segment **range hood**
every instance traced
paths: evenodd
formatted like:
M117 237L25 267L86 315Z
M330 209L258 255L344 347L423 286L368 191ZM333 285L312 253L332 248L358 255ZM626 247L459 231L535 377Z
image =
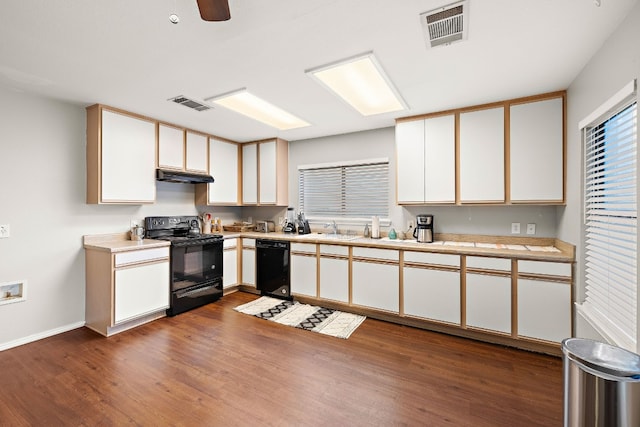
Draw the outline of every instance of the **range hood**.
M156 169L156 179L159 181L163 181L179 183L213 183L214 179L212 176L208 175L185 172L173 171L162 169Z

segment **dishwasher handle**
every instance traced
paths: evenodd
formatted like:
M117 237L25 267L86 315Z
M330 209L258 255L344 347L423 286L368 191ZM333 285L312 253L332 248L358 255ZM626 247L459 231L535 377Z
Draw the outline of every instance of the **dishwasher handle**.
M256 239L256 248L267 249L280 249L289 250L291 244L287 241L279 241L263 239Z

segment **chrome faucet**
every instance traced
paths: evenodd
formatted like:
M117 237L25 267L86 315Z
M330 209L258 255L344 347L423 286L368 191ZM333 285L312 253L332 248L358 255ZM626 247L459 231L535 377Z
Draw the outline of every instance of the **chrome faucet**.
M335 221L336 220L334 220L330 222L325 224L324 226L325 228L332 227L333 233L333 234L337 235L338 234L338 230L337 225Z

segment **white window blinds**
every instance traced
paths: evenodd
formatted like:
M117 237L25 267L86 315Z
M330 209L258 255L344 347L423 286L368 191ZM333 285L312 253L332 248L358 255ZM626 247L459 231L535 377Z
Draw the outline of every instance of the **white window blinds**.
M388 159L363 162L357 164L323 165L299 166L299 209L304 212L306 217L313 218L350 219L364 219L375 215L386 219L389 214L389 168Z
M616 344L635 351L637 339L637 193L636 179L637 169L637 102L633 100L625 103L612 113L608 113L584 128L585 157L584 205L585 221L584 227L585 283L586 297L583 308L598 325Z

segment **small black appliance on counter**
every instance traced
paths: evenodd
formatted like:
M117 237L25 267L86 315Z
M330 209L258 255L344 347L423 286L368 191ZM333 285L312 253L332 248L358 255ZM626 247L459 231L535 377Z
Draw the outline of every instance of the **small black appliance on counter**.
M283 227L282 231L285 233L296 233L296 228L295 219L294 208L292 207L288 207L287 210L287 216L283 225Z
M309 234L311 233L309 223L306 219L303 212L300 212L298 216L298 234Z
M417 242L428 243L432 243L434 239L433 226L433 215L429 214L421 214L416 216L416 227L413 233L413 237L416 238Z

